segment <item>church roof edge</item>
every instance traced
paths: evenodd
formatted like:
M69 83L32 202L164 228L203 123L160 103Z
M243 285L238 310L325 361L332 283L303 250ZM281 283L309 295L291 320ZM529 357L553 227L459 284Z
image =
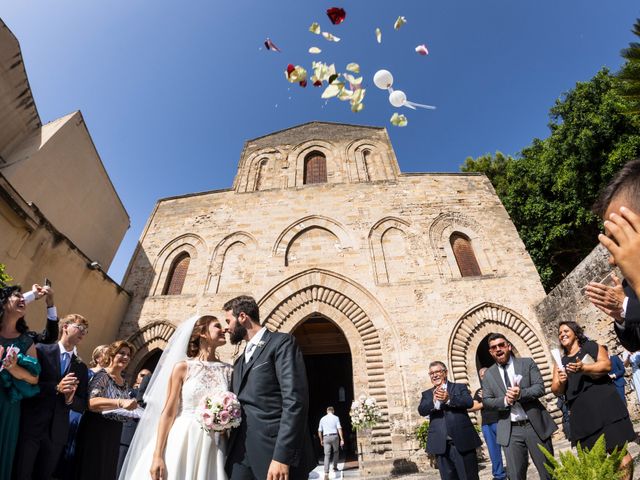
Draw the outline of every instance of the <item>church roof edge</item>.
M304 127L310 125L316 124L338 126L346 126L353 127L374 129L379 130L385 130L385 127L345 123L341 122L334 122L318 121L314 120L309 122L302 123L268 133L260 136L249 139L244 142L245 146L250 143L267 137L271 136L294 129Z

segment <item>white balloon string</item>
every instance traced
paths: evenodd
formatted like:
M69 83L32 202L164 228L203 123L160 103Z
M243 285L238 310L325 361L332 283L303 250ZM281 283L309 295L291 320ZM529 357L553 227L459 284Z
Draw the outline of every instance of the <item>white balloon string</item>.
M436 109L436 107L435 106L420 104L408 101L404 103L406 106L415 110L417 106L418 107L428 109Z

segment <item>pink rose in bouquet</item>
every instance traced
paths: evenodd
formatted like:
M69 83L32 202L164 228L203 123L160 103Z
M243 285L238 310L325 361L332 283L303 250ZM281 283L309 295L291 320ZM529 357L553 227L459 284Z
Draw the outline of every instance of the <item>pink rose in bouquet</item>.
M229 430L238 427L241 422L241 411L240 404L235 394L231 392L215 392L217 393L206 394L199 403L197 411L197 416L200 424L203 429L208 432Z

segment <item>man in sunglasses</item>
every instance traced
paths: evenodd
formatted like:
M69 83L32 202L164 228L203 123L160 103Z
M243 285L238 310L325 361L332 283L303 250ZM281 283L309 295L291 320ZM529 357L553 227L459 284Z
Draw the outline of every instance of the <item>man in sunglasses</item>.
M22 401L20 431L14 468L15 480L47 479L51 478L68 437L70 408L81 413L87 408L88 386L87 366L77 357L76 348L88 333L88 321L80 315L71 314L61 319L61 332L59 342L52 344L37 344L36 349L41 368L38 384L40 388L40 394Z
M507 472L509 480L523 480L527 479L528 457L530 455L541 479L550 480L551 478L545 467L546 459L539 448L540 444L553 455L551 436L557 427L551 416L538 399L546 394L544 384L539 368L532 358L517 358L513 355L511 343L501 333L493 333L488 336L489 351L496 363L487 370L482 382L484 407L497 410L499 415L497 429L497 443L504 448L507 464Z
M473 401L469 390L466 385L447 381L447 369L444 363L439 361L433 361L429 366L429 375L433 388L422 392L422 398L418 409L420 416L429 416L429 426L426 449L427 453L436 455L438 468L442 480L475 480L479 479L476 448L482 444L466 410L472 407Z

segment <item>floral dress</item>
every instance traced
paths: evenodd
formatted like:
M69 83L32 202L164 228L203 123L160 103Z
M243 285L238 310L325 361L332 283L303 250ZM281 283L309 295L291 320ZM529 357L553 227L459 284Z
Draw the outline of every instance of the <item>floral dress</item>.
M83 415L78 428L76 443L76 468L74 477L78 480L114 480L117 476L117 468L119 453L120 441L124 418L119 418L109 414L105 415L87 410ZM117 384L105 370L101 370L94 375L89 384L89 399L97 397L115 399L129 399L129 388L125 381L122 385Z
M18 439L20 416L20 402L22 398L32 397L39 392L39 387L14 378L9 372L3 369L0 373L0 479L10 479L14 455ZM0 343L5 349L13 345L19 349L18 364L34 375L40 375L40 366L36 358L26 355L33 342L32 338L25 334L21 334L18 338L6 338L0 337Z

